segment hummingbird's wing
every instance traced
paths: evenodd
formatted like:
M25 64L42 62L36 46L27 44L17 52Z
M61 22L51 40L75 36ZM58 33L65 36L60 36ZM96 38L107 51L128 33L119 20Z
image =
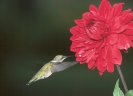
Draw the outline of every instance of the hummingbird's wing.
M51 69L52 74L53 73L62 71L77 64L79 62L74 61L70 61L72 62L62 62L58 64L54 64L52 68Z
M53 64L49 62L50 63L45 64L32 78L27 84L28 85L29 85L33 82L35 82L41 79L43 79L48 77L52 74L51 69L52 66L53 68Z

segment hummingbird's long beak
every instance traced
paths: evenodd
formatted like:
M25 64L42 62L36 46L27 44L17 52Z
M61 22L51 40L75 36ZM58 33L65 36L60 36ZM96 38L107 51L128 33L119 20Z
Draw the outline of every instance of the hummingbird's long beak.
M63 58L67 58L72 56L63 56Z

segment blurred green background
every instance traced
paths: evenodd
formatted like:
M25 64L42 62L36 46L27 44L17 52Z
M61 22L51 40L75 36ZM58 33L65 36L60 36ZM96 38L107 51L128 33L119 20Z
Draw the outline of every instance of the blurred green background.
M100 96L112 96L112 92L114 87L115 82L118 78L117 71L114 72L114 74L105 73L101 78L96 70L92 71L88 71L88 70L86 65L80 65L80 64L62 72L57 73L45 80L39 81L30 86L26 86L26 84L36 72L40 69L43 64L47 62L57 54L62 54L67 55L74 54L69 51L69 47L71 43L69 39L71 35L69 30L74 24L73 20L81 17L82 13L88 11L88 6L92 3L96 5L100 4L100 0L0 0L0 96ZM130 49L128 54L123 53L123 60L122 69L128 84L129 89L133 88L133 75L132 77L133 69L133 63L132 59L133 53L133 49ZM133 0L110 0L112 3L124 1L125 2L124 9L129 8L133 8Z

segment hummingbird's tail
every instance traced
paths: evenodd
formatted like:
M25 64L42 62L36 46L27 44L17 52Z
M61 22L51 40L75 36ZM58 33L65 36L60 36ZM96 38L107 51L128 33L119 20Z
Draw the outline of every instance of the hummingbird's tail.
M36 80L38 79L34 77L25 85L31 85L31 83L38 81Z
M44 67L47 67L47 65L45 66L43 66L32 78L26 85L30 85L30 84L39 80L44 79L50 76L51 74L52 76L52 73L48 67L48 69Z

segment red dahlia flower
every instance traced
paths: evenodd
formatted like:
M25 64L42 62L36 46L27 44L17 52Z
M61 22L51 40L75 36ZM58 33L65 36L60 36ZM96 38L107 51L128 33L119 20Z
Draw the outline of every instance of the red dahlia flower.
M81 64L84 63L88 64L88 68L91 69L97 68L99 72L100 76L101 75L107 70L109 72L113 72L114 70L114 64L120 65L122 62L122 56L120 51L123 50L128 50L128 48L133 47L133 41L132 43L133 37L133 14L131 11L131 9L126 10L122 10L123 3L114 4L112 7L110 3L108 0L102 0L100 5L97 9L95 5L90 5L89 9L90 11L84 13L81 19L77 20L75 20L75 22L77 25L71 28L70 31L72 33L71 42L72 40L71 51L72 51L76 53L75 55L76 57L76 61L80 62Z

